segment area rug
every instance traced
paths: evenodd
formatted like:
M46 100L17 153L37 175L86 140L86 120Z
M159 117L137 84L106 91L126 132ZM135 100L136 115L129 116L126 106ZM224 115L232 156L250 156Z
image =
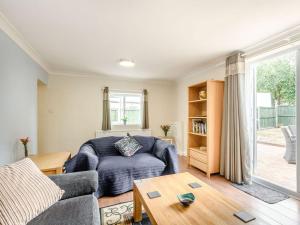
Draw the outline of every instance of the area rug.
M134 223L133 220L133 202L131 201L114 205L102 208L100 208L101 221L101 225L151 225L150 221L146 213L143 213L142 221L138 223Z
M254 182L250 185L243 185L235 184L233 183L232 185L240 190L253 196L254 197L259 199L267 203L272 204L277 203L284 200L289 198L288 196L270 188L264 186Z

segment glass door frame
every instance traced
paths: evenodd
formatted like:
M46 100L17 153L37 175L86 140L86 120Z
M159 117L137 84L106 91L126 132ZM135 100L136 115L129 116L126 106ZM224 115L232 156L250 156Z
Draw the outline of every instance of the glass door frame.
M296 159L296 169L297 185L297 189L298 197L300 197L300 47L298 46L296 54L296 138L297 142Z
M248 75L252 76L253 82L254 105L253 110L253 141L253 152L252 173L253 175L252 180L256 182L269 187L277 190L290 196L300 199L300 140L300 124L300 45L296 46L290 47L289 48L272 54L272 53L266 56L259 57L253 60L249 59L247 63ZM255 64L261 61L273 58L277 56L284 55L284 54L292 51L296 51L296 126L297 132L296 137L297 141L296 154L296 192L285 188L271 182L260 177L255 176L254 172L257 162L257 151L256 130L257 117L256 110L256 102L257 104L256 95L256 68Z

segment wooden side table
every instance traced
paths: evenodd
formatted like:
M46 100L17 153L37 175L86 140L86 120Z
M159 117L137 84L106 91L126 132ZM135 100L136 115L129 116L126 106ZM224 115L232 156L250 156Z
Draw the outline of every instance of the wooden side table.
M29 157L45 175L50 175L59 174L63 173L64 168L63 168L66 161L71 158L71 153L69 152L52 152L54 153L49 153L36 155L30 156Z

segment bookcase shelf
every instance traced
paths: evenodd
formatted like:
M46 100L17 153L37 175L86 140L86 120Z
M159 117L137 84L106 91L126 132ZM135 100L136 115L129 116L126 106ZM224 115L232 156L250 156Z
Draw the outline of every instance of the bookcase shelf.
M188 153L188 161L190 166L193 166L205 172L209 178L211 174L219 172L220 154L221 132L222 121L223 103L224 81L212 80L208 80L188 87L188 147L187 145ZM206 99L200 99L200 92L206 92ZM206 151L200 150L200 147L207 147L202 149L206 149Z
M200 99L202 100L198 99L196 100L190 100L189 103L200 103L205 102L208 100L206 99Z
M198 147L190 147L189 150L198 151L196 152L201 152L203 154L207 154L207 151L200 150L200 146Z
M207 134L198 133L190 132L189 133L189 134L194 135L200 136L207 137Z
M192 116L194 117L189 117L189 119L206 119L208 117L204 116Z

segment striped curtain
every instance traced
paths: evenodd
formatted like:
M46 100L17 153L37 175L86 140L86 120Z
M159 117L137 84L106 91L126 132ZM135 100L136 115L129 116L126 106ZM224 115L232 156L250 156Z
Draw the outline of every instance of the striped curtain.
M110 112L109 95L109 88L107 87L105 87L103 91L103 113L102 126L102 131L111 130Z
M247 129L246 113L245 94L245 58L243 57L241 52L231 56L226 59L226 73L224 91L224 106L223 115L222 134L221 151L220 174L230 181L240 184L244 183L247 184L251 183L251 158L249 140Z
M148 92L145 88L143 91L143 104L142 121L142 129L149 129L149 122L148 105Z

